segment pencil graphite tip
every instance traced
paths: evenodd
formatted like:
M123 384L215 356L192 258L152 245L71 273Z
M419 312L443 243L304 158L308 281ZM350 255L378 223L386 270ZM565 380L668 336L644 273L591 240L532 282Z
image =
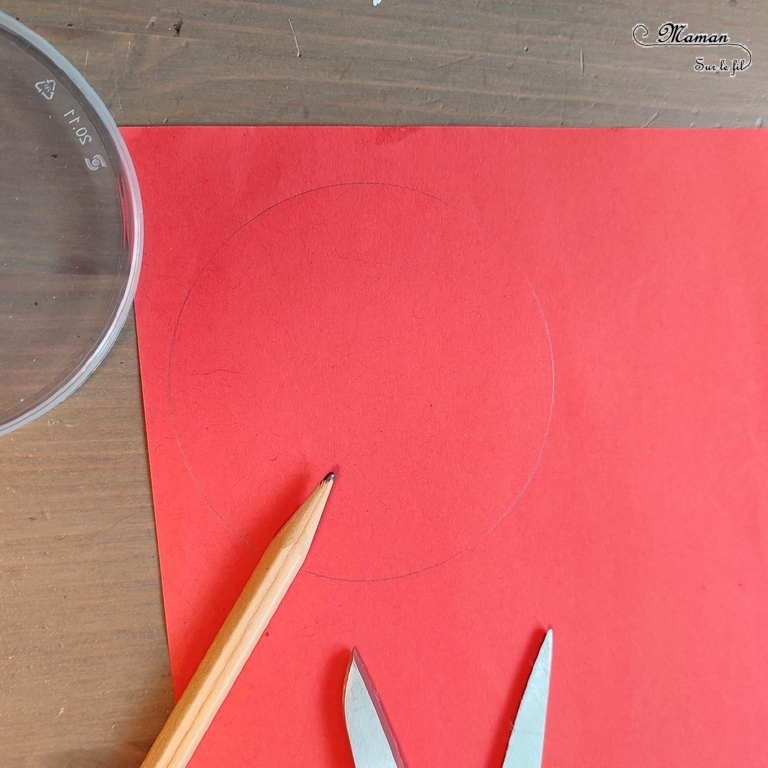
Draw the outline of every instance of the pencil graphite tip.
M323 479L321 482L324 483L330 483L334 481L335 479L335 473L333 472L329 472Z

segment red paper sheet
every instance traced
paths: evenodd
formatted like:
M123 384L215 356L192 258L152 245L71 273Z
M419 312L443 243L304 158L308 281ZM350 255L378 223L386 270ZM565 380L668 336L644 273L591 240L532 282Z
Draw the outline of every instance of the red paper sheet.
M409 767L500 768L513 717L545 629L554 628L554 658L543 765L564 768L761 765L768 712L768 467L766 407L768 138L764 132L578 130L283 128L126 129L125 133L138 170L146 215L145 261L136 307L150 455L174 684L180 694L271 537L328 470L337 471L337 481L309 559L193 759L196 767L352 766L341 710L343 678L353 645L358 648L375 682Z

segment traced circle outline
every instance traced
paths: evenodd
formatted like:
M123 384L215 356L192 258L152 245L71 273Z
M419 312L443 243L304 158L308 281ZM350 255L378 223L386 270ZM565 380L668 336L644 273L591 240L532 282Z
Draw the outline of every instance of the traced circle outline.
M172 380L173 360L179 326L187 304L199 281L215 257L245 228L279 206L308 195L326 190L357 186L373 186L410 192L435 201L455 212L478 227L507 255L512 265L519 272L532 295L539 313L545 334L550 357L550 367L551 381L549 410L543 436L532 469L513 499L490 527L459 551L437 562L399 574L368 578L360 578L337 576L301 568L302 573L334 581L361 583L393 581L413 576L433 570L459 558L485 540L501 523L518 503L530 485L540 465L548 438L554 411L556 375L553 345L549 325L540 300L529 277L494 235L480 222L457 207L437 196L409 186L385 182L365 181L351 181L321 185L288 196L268 206L241 224L219 245L201 267L183 299L173 329L169 351L169 361L167 379L167 393L173 433L186 470L199 494L211 510L226 528L245 545L258 552L264 551L241 533L222 515L200 485L183 446L177 423L172 391Z

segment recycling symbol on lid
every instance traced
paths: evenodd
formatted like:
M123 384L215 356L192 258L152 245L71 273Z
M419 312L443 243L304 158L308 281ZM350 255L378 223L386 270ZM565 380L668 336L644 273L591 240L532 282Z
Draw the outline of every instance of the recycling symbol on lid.
M54 95L56 84L55 80L50 79L40 81L35 84L35 88L42 96L48 100L52 99Z

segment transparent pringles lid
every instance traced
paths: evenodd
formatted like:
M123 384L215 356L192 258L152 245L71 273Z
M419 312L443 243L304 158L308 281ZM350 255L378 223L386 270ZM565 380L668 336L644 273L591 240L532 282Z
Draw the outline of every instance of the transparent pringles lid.
M73 66L44 40L7 15L0 13L0 436L40 416L73 392L96 368L115 341L129 311L137 283L142 252L143 226L141 202L133 164L116 126L104 104Z

